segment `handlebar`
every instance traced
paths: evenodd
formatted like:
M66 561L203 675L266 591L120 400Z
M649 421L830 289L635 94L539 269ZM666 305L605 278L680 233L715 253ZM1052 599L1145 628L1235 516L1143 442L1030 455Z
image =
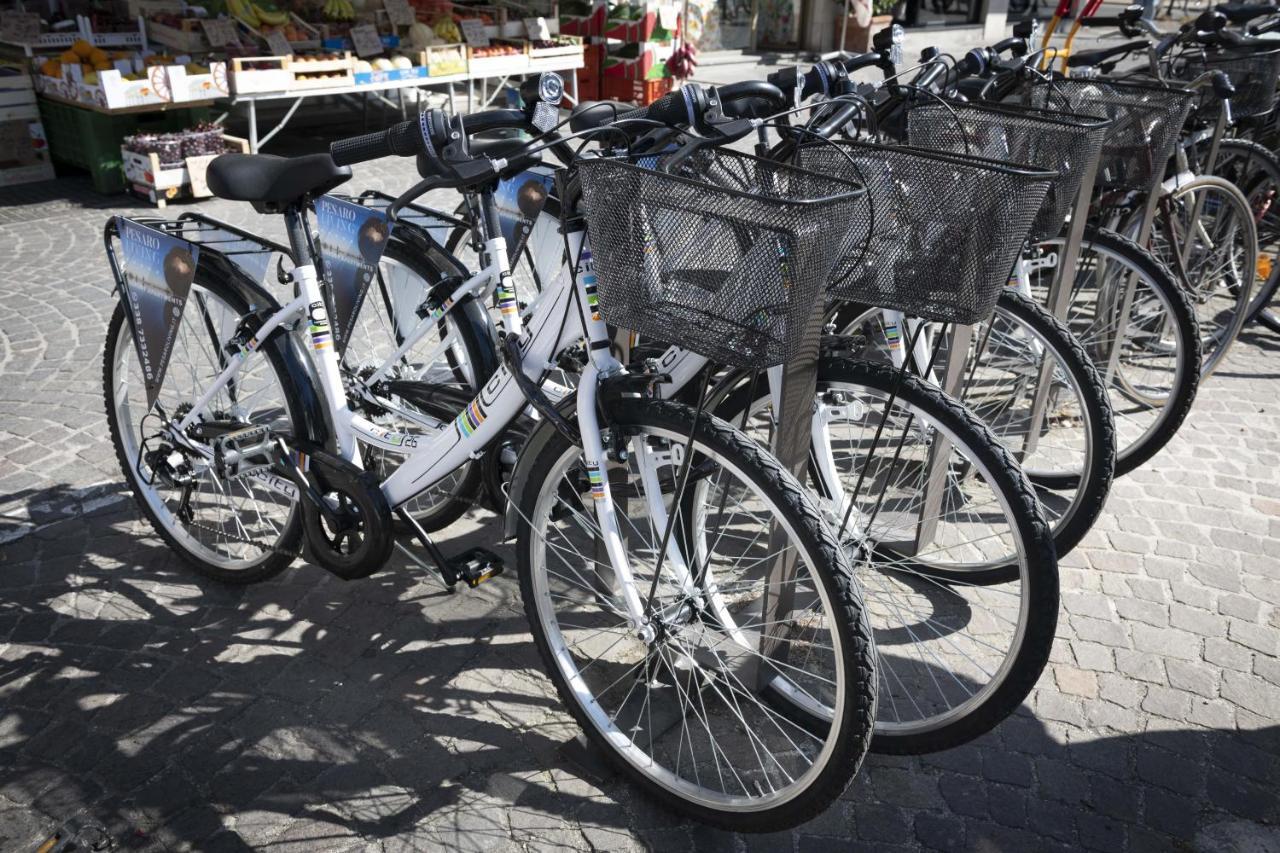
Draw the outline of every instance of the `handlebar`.
M399 123L385 130L336 141L330 144L330 155L336 164L342 166L365 162L391 156L413 156L427 151L429 145L434 146L436 141L432 139L431 125L435 118L430 115L439 111L431 110L422 112L417 119Z
M1222 14L1232 23L1238 25L1244 24L1259 17L1277 14L1280 10L1280 6L1273 4L1220 4L1214 9Z

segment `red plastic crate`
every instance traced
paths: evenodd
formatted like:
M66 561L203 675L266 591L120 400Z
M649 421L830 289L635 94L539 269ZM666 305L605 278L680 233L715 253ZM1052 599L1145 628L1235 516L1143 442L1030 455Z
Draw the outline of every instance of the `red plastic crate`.
M652 103L662 96L674 90L676 82L674 78L668 77L645 80L637 80L606 77L602 79L601 92L602 98L630 102L642 107Z

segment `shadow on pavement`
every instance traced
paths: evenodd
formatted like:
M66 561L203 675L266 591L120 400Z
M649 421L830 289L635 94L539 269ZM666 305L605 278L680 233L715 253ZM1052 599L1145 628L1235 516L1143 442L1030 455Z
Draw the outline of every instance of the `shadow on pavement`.
M66 818L82 813L104 823L123 849L344 850L374 842L388 849L580 847L670 846L671 831L700 849L739 849L733 836L683 824L637 797L621 779L585 780L561 749L577 733L541 672L511 576L454 596L402 560L368 580L344 584L313 567L297 567L271 581L242 589L218 585L191 572L140 521L122 485L87 498L44 492L19 497L44 509L34 532L0 546L0 690L0 850L29 850ZM1279 821L1280 731L1162 730L1065 744L1025 710L974 744L924 759L871 756L844 802L801 832L860 840L868 849L897 850L923 845L947 849L1168 849L1225 820ZM493 543L492 524L449 542L449 550Z

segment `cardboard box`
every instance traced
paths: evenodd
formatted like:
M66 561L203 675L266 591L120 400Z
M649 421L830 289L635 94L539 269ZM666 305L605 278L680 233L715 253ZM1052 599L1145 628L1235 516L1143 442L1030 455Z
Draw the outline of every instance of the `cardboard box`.
M287 66L289 57L271 57L231 58L230 89L235 93L283 92L289 89L294 79L293 74ZM263 67L252 67L258 65Z

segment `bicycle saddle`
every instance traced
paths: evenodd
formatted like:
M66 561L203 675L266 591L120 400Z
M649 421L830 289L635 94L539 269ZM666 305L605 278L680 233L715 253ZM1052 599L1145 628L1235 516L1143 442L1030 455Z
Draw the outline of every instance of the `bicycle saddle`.
M342 184L352 176L350 168L336 165L328 153L287 158L271 155L223 154L210 163L207 173L207 184L215 196L229 200L250 202L261 212L280 212L286 207L307 197L320 195Z

